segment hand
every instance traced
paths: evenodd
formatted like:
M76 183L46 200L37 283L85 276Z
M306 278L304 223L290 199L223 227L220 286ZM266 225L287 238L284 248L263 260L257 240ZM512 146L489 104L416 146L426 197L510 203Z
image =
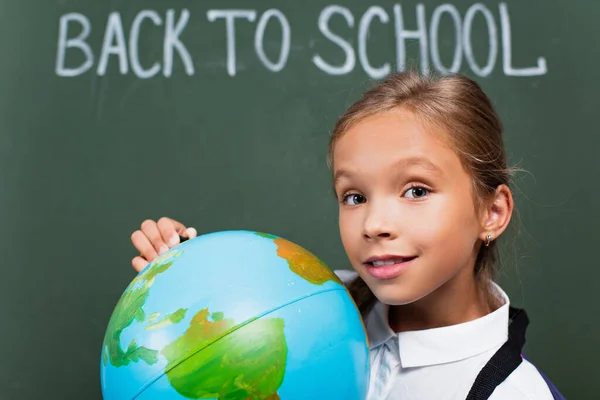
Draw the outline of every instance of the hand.
M187 228L181 223L168 217L162 217L156 222L149 219L144 221L141 225L141 229L134 232L131 236L131 240L136 249L140 252L140 256L137 256L132 259L132 265L135 270L139 272L147 266L152 260L180 243L180 236L191 239L197 236L197 231L193 228Z

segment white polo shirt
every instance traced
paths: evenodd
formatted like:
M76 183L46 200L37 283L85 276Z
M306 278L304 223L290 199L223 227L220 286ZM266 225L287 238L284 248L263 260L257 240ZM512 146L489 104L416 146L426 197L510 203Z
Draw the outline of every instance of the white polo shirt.
M504 304L493 312L479 319L451 326L424 330L396 333L388 326L388 306L378 301L371 311L364 319L370 344L371 376L368 400L465 400L479 372L494 354L508 340L509 299L502 289L496 285L497 292ZM502 383L492 393L490 400L554 400L546 383L533 365L524 359L517 369ZM355 272L343 270L335 270L341 280L347 283L357 276Z

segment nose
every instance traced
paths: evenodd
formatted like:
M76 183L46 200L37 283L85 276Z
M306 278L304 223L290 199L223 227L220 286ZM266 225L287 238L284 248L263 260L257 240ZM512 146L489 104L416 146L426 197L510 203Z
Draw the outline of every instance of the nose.
M371 203L368 208L368 211L365 217L363 228L363 235L366 240L388 240L395 239L398 235L394 222L395 218L390 211L390 208L380 204Z

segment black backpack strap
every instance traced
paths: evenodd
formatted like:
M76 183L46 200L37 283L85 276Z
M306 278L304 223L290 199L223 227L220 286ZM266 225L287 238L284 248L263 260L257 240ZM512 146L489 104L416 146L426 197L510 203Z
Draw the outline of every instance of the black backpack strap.
M525 335L529 320L525 310L509 307L509 326L508 339L497 351L479 373L466 399L467 400L485 400L489 398L496 387L504 381L522 362L522 358L521 353L525 343Z

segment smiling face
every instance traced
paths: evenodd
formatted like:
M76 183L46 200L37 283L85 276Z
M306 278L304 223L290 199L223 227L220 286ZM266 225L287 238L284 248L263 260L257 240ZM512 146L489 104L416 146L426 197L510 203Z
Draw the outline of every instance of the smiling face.
M335 189L339 203L339 223L342 242L352 265L380 301L392 305L409 304L421 299L453 280L475 280L473 271L479 240L482 234L482 219L476 210L472 177L465 169L458 156L444 139L447 133L438 128L422 124L412 112L401 108L362 120L351 127L336 142L333 154Z

